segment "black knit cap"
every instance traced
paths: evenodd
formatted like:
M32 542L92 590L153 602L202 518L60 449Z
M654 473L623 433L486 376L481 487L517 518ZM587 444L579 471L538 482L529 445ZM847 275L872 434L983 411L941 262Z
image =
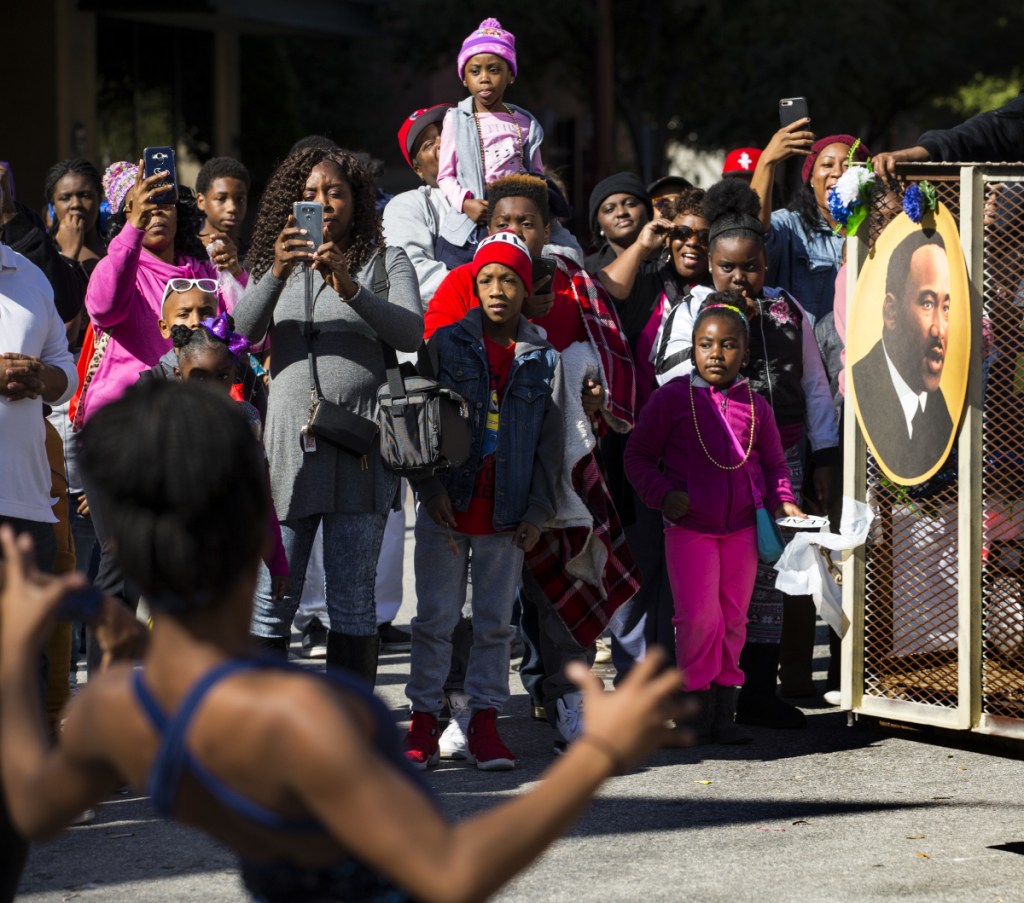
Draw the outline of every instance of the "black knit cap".
M610 196L622 193L634 196L644 204L649 219L653 218L653 204L645 186L637 176L629 172L622 172L611 175L599 182L591 192L589 204L590 222L592 233L598 236L597 213L599 208L603 201Z

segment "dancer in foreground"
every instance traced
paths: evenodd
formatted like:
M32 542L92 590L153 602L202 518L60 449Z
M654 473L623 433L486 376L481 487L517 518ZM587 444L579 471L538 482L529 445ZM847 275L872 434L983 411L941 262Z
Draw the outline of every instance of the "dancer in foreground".
M59 743L51 748L38 700L38 655L61 601L83 586L81 576L44 577L32 565L31 546L3 528L4 583L0 604L0 765L15 827L32 839L51 835L124 782L151 793L157 810L202 829L239 853L245 885L258 900L483 900L530 863L574 822L605 778L634 765L668 739L680 677L652 653L611 695L581 665L573 675L586 695L586 732L550 770L540 786L459 825L450 824L405 760L390 713L365 684L344 671L329 671L326 678L276 660L253 658L248 631L268 512L262 453L239 406L200 386L156 381L130 388L123 398L95 413L83 432L81 461L106 508L121 565L140 586L154 613L151 641L142 669L116 664L90 682L71 704Z

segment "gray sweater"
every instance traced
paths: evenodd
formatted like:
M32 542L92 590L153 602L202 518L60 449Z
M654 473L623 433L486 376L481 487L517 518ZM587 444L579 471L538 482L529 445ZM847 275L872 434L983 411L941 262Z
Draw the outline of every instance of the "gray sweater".
M265 437L274 503L280 518L285 521L321 513L384 513L393 502L398 480L383 467L378 451L370 454L365 471L361 460L321 440L313 453L302 452L299 433L306 421L311 400L306 338L301 332L305 318L304 275L298 267L285 282L268 273L249 286L233 312L237 330L256 343L269 333L271 341L271 381ZM371 292L373 259L354 276L360 287L355 297L346 303L315 273L313 323L319 333L314 340L319 381L325 398L363 416L375 418L377 389L387 380L379 337L399 351L415 351L422 342L424 326L416 274L406 254L400 248L385 248L385 265L391 288L387 302Z

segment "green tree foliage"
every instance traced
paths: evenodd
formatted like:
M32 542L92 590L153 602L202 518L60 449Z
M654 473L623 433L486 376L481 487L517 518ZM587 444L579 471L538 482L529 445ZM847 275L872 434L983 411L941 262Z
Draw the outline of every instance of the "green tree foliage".
M777 126L778 98L799 95L808 96L815 132L853 132L878 149L915 137L919 129L950 124L1001 95L991 88L1019 77L1019 51L1024 34L1024 5L981 0L933 0L916 3L888 0L847 3L800 0L662 0L611 3L616 117L628 130L638 163L647 158L659 166L670 138L704 149L765 143ZM385 23L399 57L414 71L432 71L439 65L453 65L461 40L484 16L496 16L516 34L521 74L513 99L540 110L549 84L571 91L586 109L592 109L596 3L592 0L550 0L546 3L506 5L485 0L404 0L392 3ZM948 103L936 109L935 100L961 97L960 108Z

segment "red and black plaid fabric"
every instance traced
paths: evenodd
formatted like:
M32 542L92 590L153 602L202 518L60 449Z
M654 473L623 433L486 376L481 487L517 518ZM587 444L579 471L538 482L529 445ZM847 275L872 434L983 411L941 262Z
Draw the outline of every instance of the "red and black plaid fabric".
M604 287L585 270L570 260L556 256L560 270L567 275L580 309L591 344L599 354L606 381L607 410L631 429L635 424L634 412L636 379L633 359L617 313Z
M536 546L525 558L532 574L577 642L582 646L588 646L603 632L615 611L638 591L641 581L640 573L627 543L618 513L615 508L601 467L595 454L591 452L574 465L572 476L573 487L593 515L593 536L605 545L608 553L600 586L591 585L567 572L566 565L582 552L592 531L582 527L543 531Z

